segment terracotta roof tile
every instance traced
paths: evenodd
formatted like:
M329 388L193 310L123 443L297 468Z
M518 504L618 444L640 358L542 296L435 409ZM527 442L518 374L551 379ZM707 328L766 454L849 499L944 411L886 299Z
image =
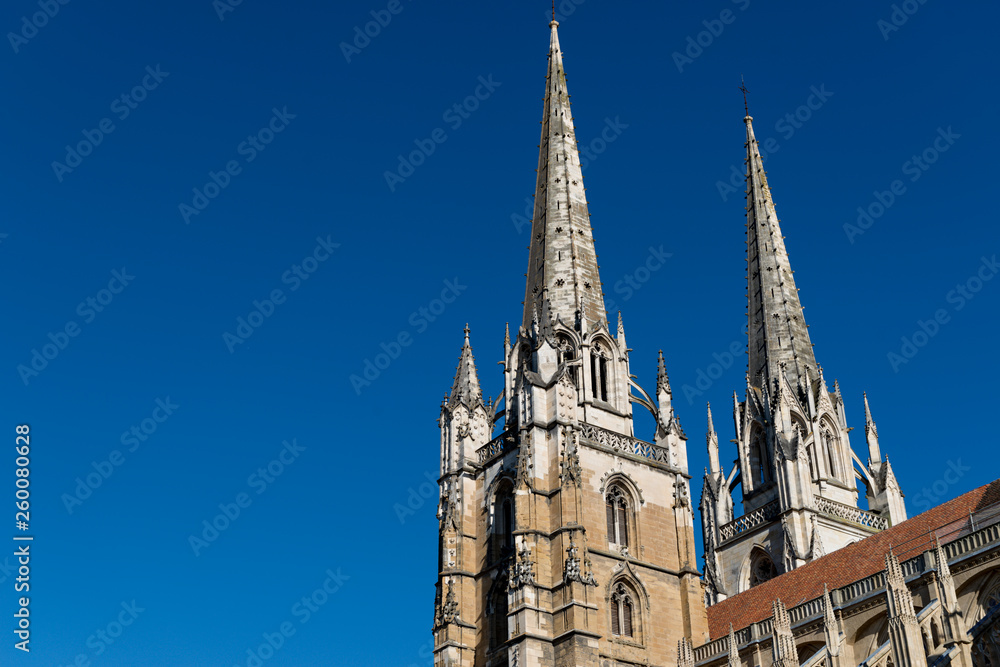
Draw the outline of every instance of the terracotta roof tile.
M884 569L885 563L884 557L891 547L902 561L915 556L933 546L935 529L956 522L955 530L968 523L969 514L1000 502L1000 480L996 480L888 529L845 547L708 608L708 620L711 639L717 639L727 634L731 622L736 630L771 617L773 599L780 598L788 608L822 596L824 582L832 590L847 585Z

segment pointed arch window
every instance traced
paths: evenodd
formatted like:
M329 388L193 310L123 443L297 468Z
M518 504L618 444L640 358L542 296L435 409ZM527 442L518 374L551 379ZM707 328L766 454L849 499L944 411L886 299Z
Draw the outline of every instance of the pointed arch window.
M828 468L828 477L839 478L838 469L836 462L837 440L828 424L824 423L823 427L821 431L822 435L824 451L826 458L826 464Z
M765 485L770 479L769 459L763 435L759 430L755 432L752 440L750 450L750 458L751 472L755 485Z
M609 360L606 352L600 343L595 343L591 356L591 366L592 392L593 398L607 402L608 398L609 378L608 379Z
M606 495L606 506L608 537L608 542L625 547L629 546L629 526L630 506L627 496L619 486L613 486Z
M491 551L491 559L496 560L513 552L514 542L514 531L516 527L512 489L508 480L496 493L493 503L492 533L490 537Z
M635 597L631 590L622 583L618 583L615 587L611 597L611 627L612 635L620 637L635 638L637 634L637 619Z
M558 362L561 364L566 364L568 368L568 373L574 386L579 388L578 379L578 366L572 363L576 360L576 349L572 341L568 337L560 336L558 340Z

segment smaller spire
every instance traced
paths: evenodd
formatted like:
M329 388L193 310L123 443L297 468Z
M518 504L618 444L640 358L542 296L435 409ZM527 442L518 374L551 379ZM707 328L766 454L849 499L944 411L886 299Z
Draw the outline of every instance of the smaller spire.
M935 554L937 562L937 566L938 576L943 579L950 579L951 577L950 567L947 560L947 557L941 545L940 540L936 535L935 537Z
M797 652L791 627L791 619L784 604L779 598L774 600L773 607L772 640L773 664L777 667L798 667L799 663Z
M672 394L665 365L662 349L659 351L658 364L657 393L664 392L668 394Z
M719 457L719 448L718 437L714 427L713 418L710 403L707 406L707 421L708 425L707 440L707 444L710 461L710 469L711 473L715 474L719 472L721 468Z
M460 404L471 410L477 405L483 405L483 399L470 341L470 330L467 323L464 329L464 341L454 382L448 400L448 405L453 408Z
M623 323L622 315L619 309L617 320L617 341L620 347L624 352L627 348L626 345L624 328Z
M824 631L827 648L831 657L836 658L840 655L841 643L840 638L841 634L839 626L834 610L830 594L825 582L824 585L823 603L824 615Z
M678 642L678 656L677 667L694 667L695 663L692 644L686 637L682 637Z
M865 431L866 439L869 451L869 464L877 464L881 463L881 456L878 438L877 428L872 416L866 392L864 394L865 418Z
M730 623L728 637L728 667L742 667L739 657L738 647L732 623Z

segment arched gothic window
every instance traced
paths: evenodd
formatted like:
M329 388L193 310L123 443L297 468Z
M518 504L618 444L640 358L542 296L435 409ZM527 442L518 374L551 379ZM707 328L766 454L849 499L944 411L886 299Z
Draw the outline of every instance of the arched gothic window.
M770 580L777 576L777 572L773 562L768 555L758 550L752 558L750 570L749 585L751 588Z
M514 506L512 491L508 482L497 491L494 502L493 513L493 529L491 538L492 550L492 559L495 560L513 551L515 523Z
M611 598L611 629L614 636L633 638L637 636L637 619L635 597L630 589L624 583L618 583L614 588Z
M579 389L578 376L578 367L570 364L576 359L576 349L571 340L561 335L558 339L558 363L568 365L568 373L574 385Z
M828 424L824 424L822 430L823 445L825 453L828 470L829 477L839 478L835 452L836 450L836 440L831 428Z
M619 486L612 486L606 496L606 502L608 541L619 546L629 546L629 520L630 508L627 496Z
M750 448L750 457L751 473L756 486L765 485L770 479L769 460L767 455L767 451L763 435L759 430L753 436Z
M609 365L607 354L600 343L595 343L591 355L591 364L592 392L593 398L608 402L608 387L609 383L608 372Z

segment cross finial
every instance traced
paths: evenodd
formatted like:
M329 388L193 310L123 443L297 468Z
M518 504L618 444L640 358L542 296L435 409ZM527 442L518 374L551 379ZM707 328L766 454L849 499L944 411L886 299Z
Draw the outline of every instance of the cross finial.
M741 74L741 83L740 90L742 91L743 95L744 102L746 115L749 116L747 98L748 89L745 87L745 83Z
M552 20L554 21L556 20L555 15L555 0L552 0Z

